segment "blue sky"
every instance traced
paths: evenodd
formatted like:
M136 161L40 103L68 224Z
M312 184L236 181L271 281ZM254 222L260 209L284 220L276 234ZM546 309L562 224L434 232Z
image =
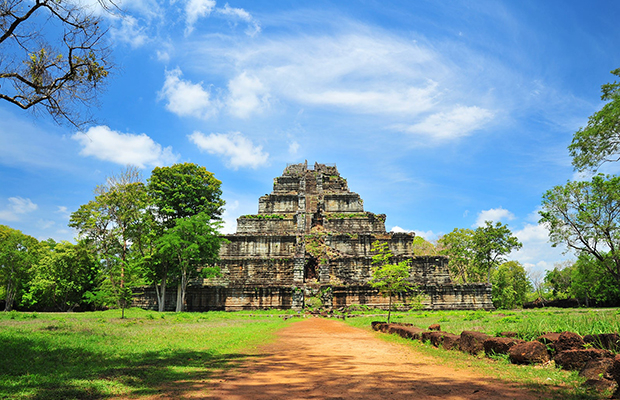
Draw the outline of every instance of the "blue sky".
M123 0L124 15L101 13L94 0L78 0L105 18L117 69L92 112L98 122L82 132L54 125L45 115L34 116L5 102L0 104L0 222L41 239L72 240L75 235L67 225L70 213L93 198L93 188L129 164L137 165L147 178L153 167L189 161L206 166L224 185L226 232L234 232L237 216L257 212L258 197L271 191L273 178L281 174L287 163L335 163L351 189L362 196L367 211L387 214L386 229L413 231L432 241L456 228L473 228L487 219L507 223L525 246L510 256L533 270L542 270L571 257L547 244L547 231L537 223L542 192L575 177L566 148L576 130L586 124L588 116L601 107L600 86L612 80L611 70L620 67L620 4L616 1L348 1L332 2L176 0ZM616 173L619 166L609 165L604 172Z

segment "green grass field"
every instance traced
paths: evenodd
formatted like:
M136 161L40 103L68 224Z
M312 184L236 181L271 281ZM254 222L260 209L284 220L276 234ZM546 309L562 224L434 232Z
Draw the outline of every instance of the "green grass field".
M0 375L0 399L88 399L115 396L146 396L156 394L163 385L171 385L184 380L200 381L208 379L219 370L233 368L243 360L252 356L252 348L273 339L273 332L287 324L276 312L231 313L217 312L194 314L157 313L130 308L126 313L126 320L119 319L120 311L114 310L104 312L63 314L0 313L0 359L2 363Z

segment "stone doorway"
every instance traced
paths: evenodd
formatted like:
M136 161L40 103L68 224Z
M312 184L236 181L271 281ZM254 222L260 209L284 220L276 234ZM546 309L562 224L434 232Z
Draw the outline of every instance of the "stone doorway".
M306 260L306 261L304 269L304 282L313 281L318 281L318 262L316 258L312 257L311 257Z

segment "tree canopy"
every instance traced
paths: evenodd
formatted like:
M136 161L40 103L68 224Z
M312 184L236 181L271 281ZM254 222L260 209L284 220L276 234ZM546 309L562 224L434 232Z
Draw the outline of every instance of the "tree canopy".
M540 222L548 226L550 240L554 246L565 244L579 254L586 253L593 256L616 282L620 282L620 177L599 175L593 177L591 181L568 182L564 185L556 186L543 195L541 217Z
M589 118L587 126L578 130L574 135L573 139L569 147L570 154L573 158L573 165L578 170L590 169L595 170L605 162L616 161L620 161L620 83L615 81L602 86L602 92L601 99L608 102L599 111L595 113ZM620 76L620 68L610 72L614 75Z
M66 122L78 127L88 122L90 117L83 112L96 101L98 93L114 66L110 59L110 51L105 40L106 30L101 18L92 14L84 4L69 0L2 0L0 6L0 98L23 109L44 110L58 123ZM100 4L106 8L114 5L109 0L99 0Z
M449 269L454 279L461 283L485 282L490 283L491 273L502 263L506 261L506 257L511 251L520 249L522 245L506 225L499 222L494 224L487 220L484 225L473 230L456 228L451 232L441 237L437 242L440 249L440 254L450 256Z

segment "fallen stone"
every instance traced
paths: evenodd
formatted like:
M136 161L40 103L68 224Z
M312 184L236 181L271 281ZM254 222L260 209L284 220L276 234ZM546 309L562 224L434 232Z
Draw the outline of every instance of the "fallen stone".
M461 339L460 335L457 335L449 333L444 333L443 337L442 346L445 350L455 350L459 349L460 337Z
M441 347L445 336L448 332L436 331L432 331L430 334L430 342L436 347Z
M424 331L423 329L412 326L405 326L398 330L399 337L400 336L404 338L415 340L419 340L421 339L421 335Z
M580 370L584 368L587 363L591 360L602 358L612 358L612 354L610 351L601 349L572 349L570 350L565 350L555 355L554 359L556 364L567 370Z
M609 371L613 365L613 358L600 358L588 361L579 373L579 376L584 377L588 379L605 379L614 380Z
M620 385L620 354L616 354L613 359L613 363L608 372L615 381Z
M459 344L459 349L464 352L475 355L484 350L483 342L492 336L480 332L474 331L463 331L461 334Z
M489 356L497 354L508 354L509 350L515 345L520 343L524 343L525 341L518 339L507 337L491 337L493 338L486 339L483 343L484 350L486 355Z
M501 337L511 338L515 338L519 335L518 334L517 332L510 331L506 331L504 332L500 332L498 336Z
M620 351L620 336L616 333L612 333L608 334L604 334L586 335L583 338L584 342L591 345L596 348L610 350L616 352Z
M604 392L611 393L615 392L618 388L618 383L612 380L602 378L600 379L589 379L584 382L584 386L588 386L593 388L599 392ZM613 398L618 398L617 396Z
M544 344L538 341L531 341L517 344L511 347L508 353L511 362L517 364L526 364L543 363L549 361L550 357L546 347Z
M559 353L568 350L579 349L583 349L585 342L581 336L573 332L562 332L557 340L554 344L555 350Z
M387 325L385 322L381 321L372 321L371 324L372 329L376 331L381 331L381 326L383 325Z
M428 330L433 331L440 331L440 324L433 324L428 327Z

